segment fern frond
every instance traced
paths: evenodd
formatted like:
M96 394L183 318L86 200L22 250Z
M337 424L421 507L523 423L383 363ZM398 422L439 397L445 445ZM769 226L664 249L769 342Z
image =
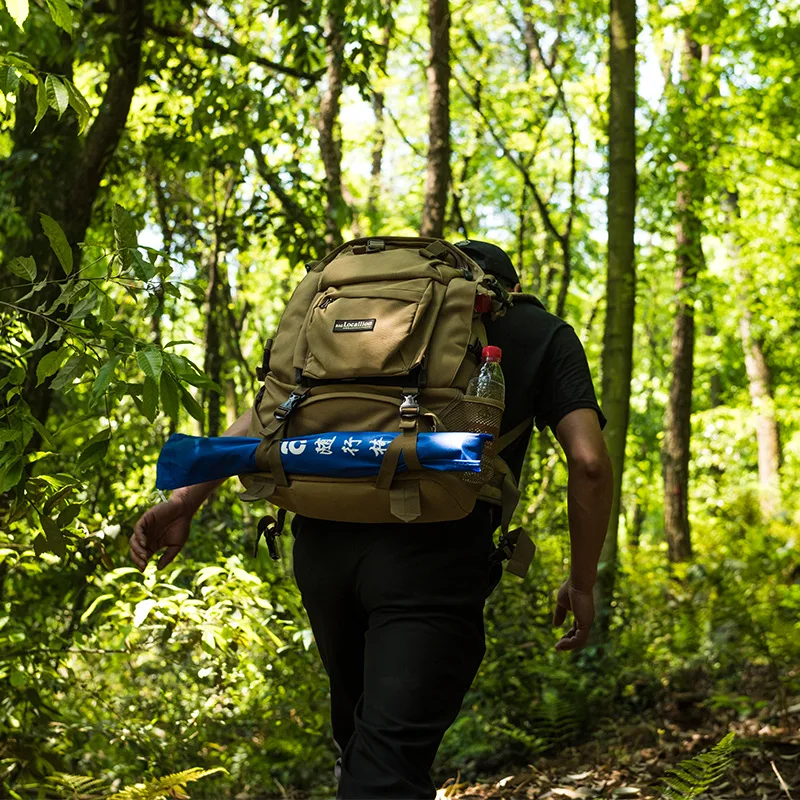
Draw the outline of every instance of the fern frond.
M108 800L163 800L167 798L188 798L189 796L186 792L186 785L190 782L197 781L215 774L223 773L228 774L224 768L217 768L206 770L199 768L192 768L180 772L154 779L128 787L108 798Z
M675 767L668 770L668 774L662 781L661 789L665 800L693 800L705 792L730 769L733 763L732 753L736 747L733 733L729 733L709 751L685 760Z
M58 800L101 800L107 796L107 787L104 780L86 776L75 775L64 773L55 773L46 778L43 782L27 788L36 789L40 791L44 790L44 796L50 798L58 798Z

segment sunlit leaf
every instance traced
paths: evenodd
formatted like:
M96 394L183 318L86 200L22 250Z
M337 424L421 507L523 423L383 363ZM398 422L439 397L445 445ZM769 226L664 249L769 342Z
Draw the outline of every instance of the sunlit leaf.
M46 0L49 11L54 22L60 27L68 33L72 33L72 12L64 0Z
M68 347L64 346L57 350L45 354L39 362L37 366L37 386L41 384L45 379L56 372L72 350Z
M67 88L63 81L56 75L48 74L45 81L45 86L48 103L52 109L56 111L60 120L60 118L69 106L69 96Z
M163 356L160 350L153 348L136 351L137 362L145 375L157 384L160 379L163 366Z
M14 21L21 30L23 28L23 24L27 18L29 13L29 4L28 0L5 0L5 4L8 11Z
M37 109L35 117L33 131L37 128L40 122L47 111L49 106L47 96L44 79L43 81L40 77L37 84L36 99Z
M57 391L71 388L75 380L82 376L87 366L87 357L83 354L75 354L64 365L51 383L51 388Z
M45 214L40 214L41 223L45 233L49 240L52 248L67 275L72 272L73 264L73 252L62 229L54 219Z

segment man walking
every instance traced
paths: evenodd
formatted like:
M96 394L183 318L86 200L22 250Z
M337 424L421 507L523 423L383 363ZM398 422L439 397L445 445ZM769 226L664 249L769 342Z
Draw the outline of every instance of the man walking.
M485 601L500 579L501 567L489 562L498 521L496 508L480 501L466 518L450 522L373 524L336 522L294 516L294 572L330 682L333 735L342 755L337 765L341 798L434 798L435 790L429 772L443 735L455 719L485 652L483 612ZM525 431L502 454L518 481L533 426L552 428L568 463L568 513L572 554L570 575L558 592L553 624L560 625L571 610L574 624L556 644L556 650L574 650L585 646L594 617L592 589L610 512L612 485L610 462L601 431L606 421L597 403L584 351L572 327L537 305L520 301L486 328L489 342L502 348L507 397L500 435L522 425ZM175 490L169 500L144 513L130 540L132 561L142 570L153 553L165 548L158 567L167 565L186 543L194 513L221 481ZM461 242L458 246L509 291L519 291L519 281L509 257L498 247L484 242ZM242 435L248 430L249 410L225 434Z

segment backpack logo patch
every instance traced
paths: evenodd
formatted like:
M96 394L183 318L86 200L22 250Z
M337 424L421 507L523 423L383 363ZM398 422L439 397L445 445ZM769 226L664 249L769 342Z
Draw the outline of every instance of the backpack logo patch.
M357 332L370 331L374 330L376 322L376 318L368 319L342 320L335 320L333 328L333 333L342 332Z

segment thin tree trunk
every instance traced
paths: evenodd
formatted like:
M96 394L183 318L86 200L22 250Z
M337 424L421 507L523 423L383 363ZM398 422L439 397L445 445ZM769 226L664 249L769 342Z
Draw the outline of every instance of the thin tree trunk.
M424 202L420 235L424 237L443 238L450 173L450 106L449 96L450 66L450 23L449 0L429 0L428 21L430 36L430 61L427 69L429 112L429 143Z
M596 594L601 637L607 632L616 577L620 502L628 423L632 365L636 278L634 241L636 194L636 148L635 125L636 89L636 15L635 0L610 0L610 43L609 150L607 295L602 358L602 405L608 421L605 436L612 464L614 493L608 529L600 561Z
M525 249L527 237L527 187L523 182L520 194L520 198L517 211L518 222L517 235L517 272L524 289L528 286L525 264Z
M752 332L752 311L744 300L741 305L740 331L745 357L745 363L752 403L757 415L756 428L758 447L758 464L760 491L760 505L763 516L768 519L775 515L780 509L780 467L781 455L779 433L772 390L771 372L763 351L763 342Z
M341 172L341 143L339 127L339 106L342 89L342 70L344 55L344 44L342 32L344 27L344 0L330 0L326 14L325 29L327 60L327 85L320 102L318 125L320 150L325 172L325 195L326 199L325 218L326 229L325 236L326 247L331 250L343 242L341 230L343 225L346 208L342 193Z
M720 373L718 369L714 368L710 376L709 391L709 401L712 408L716 408L722 405L722 386ZM715 324L707 324L704 329L704 335L711 340L717 335L717 330Z
M211 380L220 385L222 366L222 355L219 331L220 327L221 305L221 268L218 234L215 230L215 242L209 265L208 282L206 293L206 315L204 373ZM218 436L220 432L220 394L212 389L203 391L206 414L206 435L210 437Z
M781 448L772 387L771 371L765 356L762 339L753 333L753 316L750 302L752 282L752 276L741 264L741 247L732 232L728 244L728 255L733 267L737 284L742 288L739 299L740 314L739 326L752 405L756 413L756 430L758 449L759 493L761 513L766 520L772 517L781 509L780 479ZM732 231L739 216L738 195L734 192L727 195L724 202L729 225Z
M680 160L677 165L675 292L678 300L672 339L672 376L665 425L664 468L664 486L665 530L668 546L668 557L671 562L687 561L692 557L691 535L688 514L689 473L695 330L694 305L698 274L705 264L702 246L702 223L697 211L704 201L705 183L699 157L696 131L687 130L683 124L678 134ZM702 51L688 29L684 33L681 79L685 101L682 111L684 121L694 96L694 88Z

